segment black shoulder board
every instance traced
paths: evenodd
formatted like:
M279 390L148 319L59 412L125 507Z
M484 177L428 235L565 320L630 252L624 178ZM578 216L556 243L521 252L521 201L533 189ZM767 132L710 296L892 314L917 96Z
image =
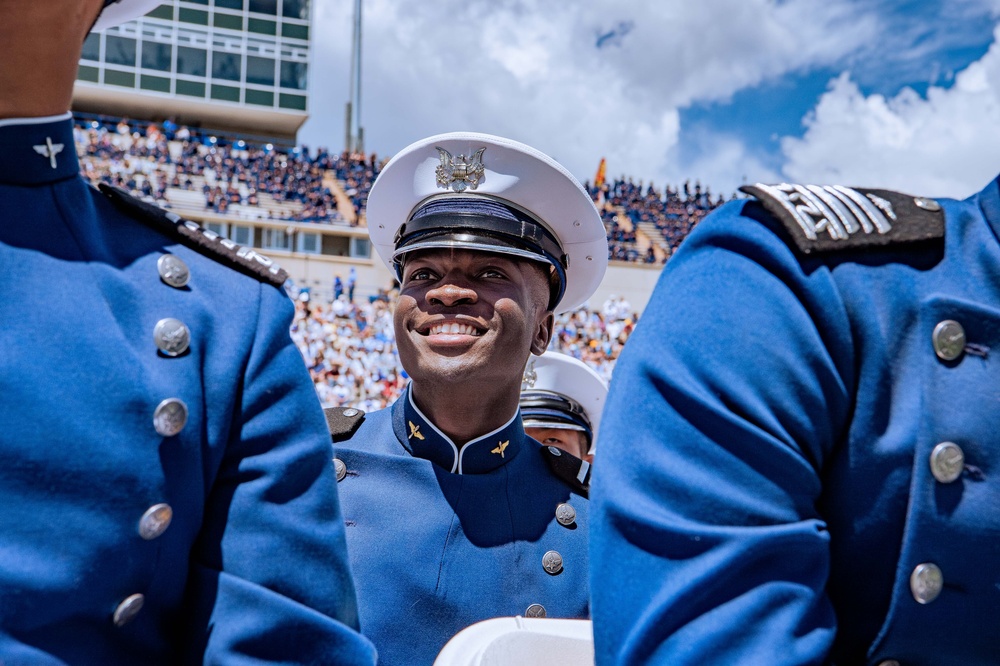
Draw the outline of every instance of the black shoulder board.
M592 467L591 464L553 446L542 446L541 452L552 472L569 486L573 491L582 496L589 499L589 486Z
M270 259L249 248L242 247L212 231L203 228L195 222L183 219L176 214L145 202L120 189L102 183L98 186L100 191L118 207L146 224L196 250L246 275L279 287L283 286L288 277L288 273Z
M351 408L334 407L324 409L327 423L331 436L332 442L336 443L350 439L364 420L365 412L355 408Z
M848 249L871 248L944 238L944 214L939 203L933 199L912 196L887 190L792 184L767 185L759 184L739 187L741 191L757 198L766 210L780 220L793 239L798 250L804 254L821 253Z

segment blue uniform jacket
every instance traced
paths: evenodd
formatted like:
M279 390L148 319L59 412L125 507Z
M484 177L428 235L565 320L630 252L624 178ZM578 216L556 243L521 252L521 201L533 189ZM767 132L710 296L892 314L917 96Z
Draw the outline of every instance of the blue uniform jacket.
M779 223L755 202L731 202L698 226L666 268L649 305L616 368L602 425L599 470L593 486L594 528L591 542L593 607L598 664L988 664L1000 656L1000 192L996 182L966 201L943 200L944 240L804 257L792 250ZM963 327L968 341L953 360L938 358L936 328L949 319ZM955 480L938 480L932 455L946 441L965 452Z
M79 177L70 119L54 122L0 125L0 558L0 662L10 665L200 663L373 663L373 648L358 634L355 595L349 571L324 419L301 358L287 335L293 308L282 290L237 272L127 216ZM173 358L158 349L153 330L164 317L184 322L191 336L188 350ZM188 284L178 289L161 280L157 261L167 253L182 260L191 272Z
M473 623L498 616L535 615L562 618L588 617L587 560L587 501L554 476L542 456L541 445L524 434L519 413L503 428L466 444L460 451L418 411L407 391L389 408L370 413L351 439L336 446L336 453L347 469L339 488L347 527L348 549L356 581L361 625L378 650L381 665L428 666L451 637ZM575 521L565 526L556 520L556 508L565 502L575 510ZM557 552L563 564L554 574L546 571L542 560L549 551Z

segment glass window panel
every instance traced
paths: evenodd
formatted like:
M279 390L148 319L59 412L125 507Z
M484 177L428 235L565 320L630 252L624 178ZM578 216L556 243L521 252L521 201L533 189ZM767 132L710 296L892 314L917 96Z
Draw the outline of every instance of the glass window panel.
M123 72L112 70L105 70L104 77L105 84L133 88L135 87L135 73Z
M285 17L304 20L308 19L309 5L309 0L283 0L282 15Z
M247 56L247 68L246 81L253 84L262 85L273 86L275 82L275 60L253 56Z
M244 4L243 0L215 0L215 6L223 8L232 9L242 10Z
M277 22L254 18L248 18L248 31L261 34L273 35L277 35Z
M243 246L253 246L253 228L251 227L237 225L233 225L231 239L236 243Z
M214 19L214 27L236 30L243 30L243 21L242 16L220 13L216 13Z
M309 40L309 30L308 26L288 23L282 23L282 36L293 39Z
M274 105L274 92L261 91L252 89L245 89L245 103L270 107Z
M207 54L206 50L189 47L179 46L177 58L177 73L186 75L204 77L207 75Z
M170 92L170 78L146 75L145 74L141 76L140 83L140 88L159 92L168 93Z
M356 237L352 237L350 247L350 256L361 258L370 258L370 243L368 238Z
M281 93L279 97L279 106L282 108L304 111L306 110L306 97L301 95L296 95Z
M208 25L208 19L209 15L207 11L189 9L181 7L178 14L179 21L202 25Z
M147 14L147 17L164 19L169 20L173 20L174 10L173 6L169 4L164 4L159 6Z
M249 10L252 12L256 12L266 14L273 16L277 16L278 13L277 0L249 0Z
M106 52L105 61L110 64L135 66L136 62L136 40L115 35L106 35Z
M87 37L83 45L81 59L95 61L100 61L100 34L96 33L90 33Z
M155 42L143 41L142 46L142 67L160 71L170 71L172 59L172 45L159 43Z
M211 95L212 99L224 101L236 102L240 102L240 89L236 87L220 85L212 85L211 90Z
M204 98L206 91L206 85L201 82L195 82L178 79L175 84L176 94L195 97Z
M213 54L213 61L212 74L214 78L231 81L239 81L241 78L241 56L238 54L227 53L216 51Z
M299 90L303 90L307 89L307 63L294 62L288 61L282 61L281 66L281 87Z
M99 69L96 67L80 65L78 69L77 78L78 80L92 82L96 83L99 82Z

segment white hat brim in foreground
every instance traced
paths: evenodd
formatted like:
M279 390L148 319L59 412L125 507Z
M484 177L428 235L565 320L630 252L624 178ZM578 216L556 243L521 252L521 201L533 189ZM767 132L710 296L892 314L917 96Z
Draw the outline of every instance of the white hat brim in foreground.
M565 291L555 310L561 312L572 310L586 303L603 279L609 261L606 231L593 201L577 180L555 160L527 145L505 138L475 132L454 132L430 137L411 144L392 158L379 175L370 192L367 205L367 224L372 243L385 265L394 273L393 260L396 232L422 203L431 197L483 195L506 202L529 213L555 236L568 260ZM471 158L482 149L482 176L475 185L456 192L453 186L439 184L437 169L443 163L440 148L455 158Z

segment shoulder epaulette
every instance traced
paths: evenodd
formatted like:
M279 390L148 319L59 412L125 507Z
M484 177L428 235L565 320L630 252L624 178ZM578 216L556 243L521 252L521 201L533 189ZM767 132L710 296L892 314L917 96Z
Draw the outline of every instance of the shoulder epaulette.
M542 446L541 452L553 474L567 484L573 491L582 496L589 499L589 487L592 468L591 464L553 446Z
M741 191L757 198L764 208L781 222L794 241L796 247L803 255L849 249L874 248L944 238L944 214L940 204L933 199L913 196L887 190L793 184L764 185L759 184L739 187Z
M364 420L365 412L355 408L349 407L347 408L337 407L323 409L326 419L332 442L336 443L350 439Z
M120 209L152 227L205 255L246 275L279 287L283 286L288 277L288 273L267 257L250 248L243 247L220 235L176 214L143 201L123 190L102 183L98 186L100 191Z

